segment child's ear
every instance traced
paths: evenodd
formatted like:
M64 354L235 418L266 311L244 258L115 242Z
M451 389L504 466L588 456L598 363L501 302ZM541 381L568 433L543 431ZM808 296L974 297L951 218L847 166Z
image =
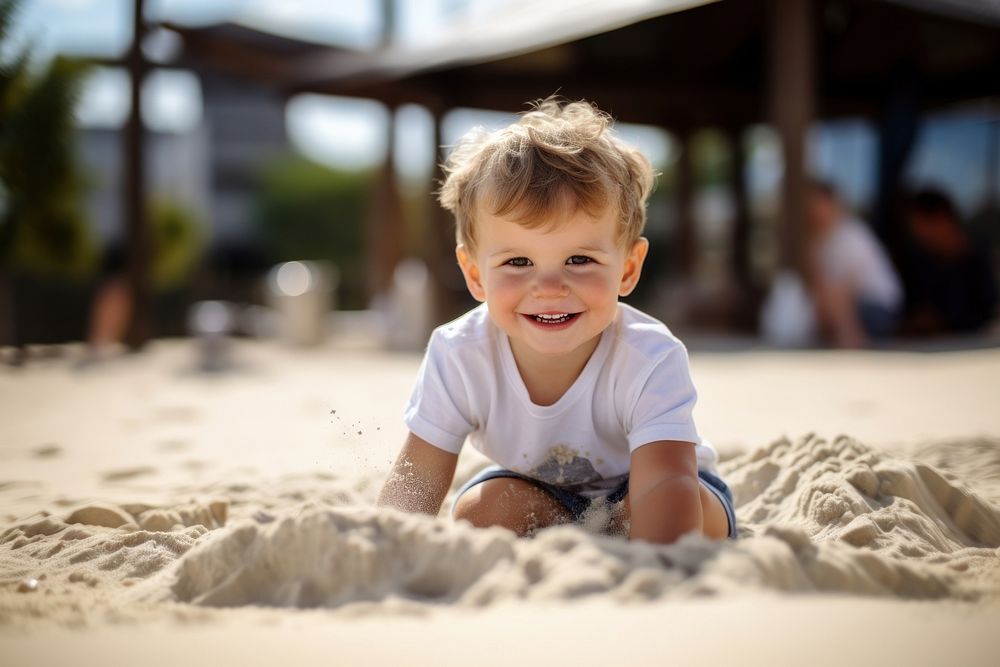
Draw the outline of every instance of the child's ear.
M639 279L642 267L647 254L649 245L648 241L644 236L636 240L628 251L625 261L623 273L619 288L619 295L623 297L631 293L634 289Z
M458 263L462 272L468 289L470 293L477 301L482 302L486 301L485 292L482 280L482 275L478 266L472 257L467 247L463 244L458 244L455 250Z

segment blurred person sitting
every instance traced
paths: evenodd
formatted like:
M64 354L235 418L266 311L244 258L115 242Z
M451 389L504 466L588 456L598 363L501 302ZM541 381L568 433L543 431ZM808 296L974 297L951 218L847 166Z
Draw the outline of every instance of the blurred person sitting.
M867 225L846 210L832 184L814 180L809 187L807 206L807 279L823 336L833 345L842 348L866 348L893 335L902 310L903 294L899 278L885 251Z
M124 255L120 242L113 242L105 251L101 266L101 279L92 301L91 308L86 350L82 365L86 365L108 359L120 354L126 336L133 305L132 293L126 276Z
M908 239L904 264L904 281L906 288L906 303L903 333L921 335L954 332L969 332L982 328L996 316L998 298L996 278L987 246L975 243L960 221L953 203L946 193L936 189L929 188L918 191L911 197L906 208Z

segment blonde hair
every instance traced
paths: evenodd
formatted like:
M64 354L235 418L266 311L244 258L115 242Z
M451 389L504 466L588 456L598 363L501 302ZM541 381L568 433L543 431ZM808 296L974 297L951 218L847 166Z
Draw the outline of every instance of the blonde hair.
M654 173L648 160L638 150L628 147L614 135L611 117L585 101L567 103L555 96L538 101L513 124L491 134L478 127L461 139L443 166L446 176L438 194L441 205L456 217L456 241L474 250L476 214L480 210L488 210L494 215L511 219L529 228L554 225L565 219L563 215L581 210L595 219L613 206L620 223L618 241L627 249L640 237L646 222L646 201L653 187Z

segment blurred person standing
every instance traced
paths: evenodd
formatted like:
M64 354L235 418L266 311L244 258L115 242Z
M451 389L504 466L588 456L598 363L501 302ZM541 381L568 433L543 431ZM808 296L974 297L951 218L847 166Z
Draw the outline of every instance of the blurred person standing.
M838 348L862 348L887 338L894 333L902 312L903 294L900 280L885 250L866 224L846 210L833 186L823 181L812 181L809 186L807 216L808 223L806 276L821 332L828 342Z
M903 274L906 291L906 303L903 333L917 335L974 331L983 327L996 317L998 300L997 281L987 246L975 242L962 224L952 201L943 191L927 187L910 197L906 210L908 241L903 267Z

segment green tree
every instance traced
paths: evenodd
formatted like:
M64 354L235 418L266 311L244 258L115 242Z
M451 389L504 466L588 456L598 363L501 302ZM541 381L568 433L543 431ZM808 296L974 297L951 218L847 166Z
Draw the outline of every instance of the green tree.
M197 214L188 206L172 198L154 198L150 203L152 259L151 276L154 290L164 291L177 288L188 283L201 258L206 239L204 225Z
M0 273L16 269L39 273L82 275L92 266L95 248L81 209L81 196L85 184L76 160L75 149L74 108L88 70L85 63L61 57L36 70L30 65L30 47L22 47L20 51L0 62ZM0 54L10 51L7 46L20 0L0 0Z

